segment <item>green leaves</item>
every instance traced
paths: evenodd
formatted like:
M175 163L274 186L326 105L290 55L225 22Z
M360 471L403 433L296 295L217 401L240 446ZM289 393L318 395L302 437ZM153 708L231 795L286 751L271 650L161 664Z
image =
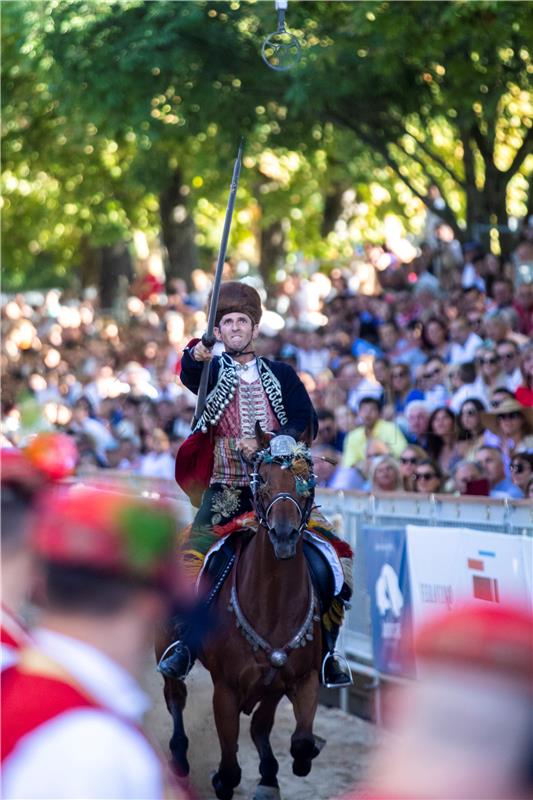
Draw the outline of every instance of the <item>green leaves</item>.
M188 209L196 221L199 245L210 260L218 249L216 220L222 219L235 147L241 135L246 136L247 148L232 239L237 255L256 251L261 231L281 223L288 255L343 259L362 236L380 236L384 215L394 210L417 223L429 183L437 183L448 204L445 213L458 231L495 212L503 224L501 208L525 215L525 192L516 188L532 170L527 141L532 107L527 94L531 78L532 19L527 3L493 2L291 2L286 25L302 41L303 62L287 74L270 72L260 60L261 39L277 25L273 3L147 2L140 0L44 0L38 3L17 0L3 5L3 158L5 287L17 288L34 279L58 283L80 264L82 246L110 245L131 237L136 227L155 237L159 229L157 198L166 190L177 168L183 177ZM339 222L325 218L336 205L326 200L350 189L356 201L344 205ZM284 172L283 179L262 169L268 159ZM486 187L499 187L487 206Z

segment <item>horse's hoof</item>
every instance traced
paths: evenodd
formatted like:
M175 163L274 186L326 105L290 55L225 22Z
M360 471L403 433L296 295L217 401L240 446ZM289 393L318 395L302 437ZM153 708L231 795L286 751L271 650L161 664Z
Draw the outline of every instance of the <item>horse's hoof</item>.
M171 758L169 761L169 765L171 769L173 774L180 780L186 778L189 774L190 770L190 766L188 761L186 758L182 759L177 759Z
M220 800L230 800L233 796L233 788L223 783L217 771L212 778L212 785L215 791L216 797Z
M311 770L312 765L312 761L309 759L294 760L292 770L293 768L293 774L299 777L304 777L308 775Z
M281 800L281 796L280 792L279 787L275 787L265 786L258 784L255 790L253 795L252 800Z

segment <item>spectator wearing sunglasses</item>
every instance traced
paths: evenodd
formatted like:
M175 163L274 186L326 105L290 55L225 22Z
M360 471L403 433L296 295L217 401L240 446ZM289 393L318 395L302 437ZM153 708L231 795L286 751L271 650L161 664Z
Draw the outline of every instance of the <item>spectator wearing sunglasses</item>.
M488 413L482 414L482 422L485 426L499 437L498 446L508 464L512 451L533 449L533 409L524 407L515 398L509 398L500 403Z
M445 385L446 374L444 361L440 357L432 356L423 367L421 375L422 381L422 387L424 391L424 399L431 409L446 405L449 397L449 393Z
M510 466L511 480L516 487L522 491L524 497L527 497L527 488L529 483L533 477L533 449L522 452L516 452L512 455Z
M428 458L421 461L417 466L414 476L414 482L415 490L417 493L432 494L443 492L444 477L438 464L433 460Z
M533 407L533 344L522 353L521 362L521 369L522 379L521 384L516 390L516 399L523 405L529 407Z
M405 491L413 492L416 490L414 477L416 473L417 465L429 457L427 453L423 448L416 445L409 445L401 454L399 460L399 464L403 487Z
M513 394L520 385L522 381L522 374L520 368L520 351L516 343L510 339L505 339L497 345L496 349L499 357L506 380L505 385Z
M492 392L490 398L490 408L495 409L499 407L504 401L508 401L510 399L515 399L513 393L505 387L501 386L495 388Z
M503 455L497 447L484 446L477 451L476 460L481 466L490 485L490 497L501 498L513 498L518 499L524 495L505 473L504 460Z
M463 403L457 416L458 428L458 440L462 443L463 447L464 458L468 460L474 459L475 454L479 448L485 445L497 446L499 440L497 435L486 429L482 421L482 415L486 410L484 404L478 398L469 398Z
M479 397L488 408L490 405L490 397L493 390L497 387L506 385L505 376L502 372L500 359L495 348L491 347L483 347L478 350L476 354L476 360L478 372L475 384Z
M454 365L473 361L475 357L476 352L483 343L481 337L473 331L467 318L462 315L450 323L450 338L452 343L450 349L450 363Z

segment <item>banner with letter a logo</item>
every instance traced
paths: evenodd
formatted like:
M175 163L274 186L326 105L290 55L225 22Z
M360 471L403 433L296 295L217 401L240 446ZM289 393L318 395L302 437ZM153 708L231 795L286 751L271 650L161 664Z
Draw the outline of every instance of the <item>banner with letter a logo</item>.
M371 622L374 664L378 671L384 674L410 676L414 674L414 660L412 646L411 607L410 588L405 528L398 529L382 528L367 525L363 527L360 542L362 543L366 569L367 585L371 603Z

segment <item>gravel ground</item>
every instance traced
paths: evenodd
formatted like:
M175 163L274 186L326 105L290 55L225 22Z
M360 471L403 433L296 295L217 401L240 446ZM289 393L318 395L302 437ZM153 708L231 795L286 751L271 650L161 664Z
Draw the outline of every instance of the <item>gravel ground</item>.
M285 698L279 705L271 740L273 749L280 766L278 777L282 796L285 800L325 800L338 796L361 781L364 774L370 753L382 736L374 725L339 710L319 706L315 720L314 733L327 741L325 748L313 763L313 768L308 777L296 778L292 773L289 745L294 726L292 706ZM211 710L212 688L210 676L202 666L197 664L187 680L189 694L185 715L186 731L190 741L189 756L191 767L190 782L196 791L198 800L211 800L215 797L211 786L210 777L218 763L219 747ZM145 684L155 704L147 719L147 725L166 753L171 732L171 720L164 703L161 677L150 667L147 671ZM243 771L241 784L235 791L234 800L251 798L258 779L258 760L257 753L249 735L250 718L242 714L239 747L239 759Z

